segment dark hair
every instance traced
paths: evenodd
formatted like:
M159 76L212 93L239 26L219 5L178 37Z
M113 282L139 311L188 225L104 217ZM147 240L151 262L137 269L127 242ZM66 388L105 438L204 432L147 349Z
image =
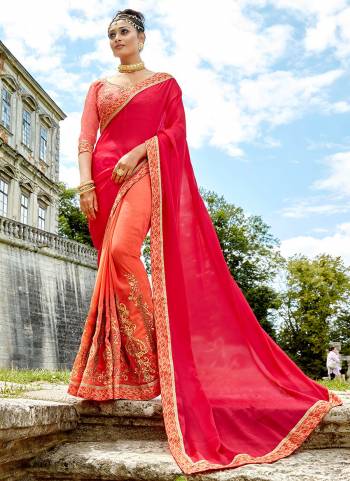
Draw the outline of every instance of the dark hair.
M145 27L145 19L144 15L140 12L132 9L125 9L123 10L119 10L114 16L108 27L108 32L110 27L117 15L122 14L124 14L133 15L137 17L132 19L140 28L135 30L140 31L144 31Z
M329 349L329 351L331 351L336 347L334 346L330 346Z

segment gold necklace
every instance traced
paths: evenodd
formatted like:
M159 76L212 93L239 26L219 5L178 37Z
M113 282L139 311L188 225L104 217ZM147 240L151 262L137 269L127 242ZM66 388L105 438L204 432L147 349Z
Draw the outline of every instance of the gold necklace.
M141 62L133 64L119 64L118 67L119 72L132 72L144 69L145 67L144 63L142 60Z

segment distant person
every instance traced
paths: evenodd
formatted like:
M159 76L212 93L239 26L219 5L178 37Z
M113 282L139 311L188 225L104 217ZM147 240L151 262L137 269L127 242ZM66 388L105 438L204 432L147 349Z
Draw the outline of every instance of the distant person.
M330 379L334 379L336 377L340 377L341 373L340 372L340 358L337 349L333 346L329 348L329 350L326 364L328 372L328 376Z
M335 377L340 377L340 379L342 374L341 363L340 354L337 347L335 347L334 350L338 358L336 370Z

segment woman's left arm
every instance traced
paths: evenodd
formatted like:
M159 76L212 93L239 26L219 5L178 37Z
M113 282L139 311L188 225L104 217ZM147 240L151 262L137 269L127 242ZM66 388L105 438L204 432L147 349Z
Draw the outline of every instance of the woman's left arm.
M131 151L134 152L139 159L139 160L145 157L146 157L147 153L145 144L143 141L142 143L134 147Z
M141 159L147 158L146 153L146 148L144 142L136 146L129 151L119 159L114 168L111 176L112 180L118 183L122 182L131 176ZM118 169L124 170L124 174L120 175L116 173Z

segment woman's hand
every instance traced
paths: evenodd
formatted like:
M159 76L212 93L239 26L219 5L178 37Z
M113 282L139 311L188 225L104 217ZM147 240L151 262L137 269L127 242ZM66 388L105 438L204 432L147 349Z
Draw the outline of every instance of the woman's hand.
M114 168L112 174L112 180L118 183L123 181L131 176L134 170L140 159L140 151L136 148L121 156ZM124 173L122 175L118 175L116 172L117 169L122 169Z
M98 211L97 197L96 194L95 189L94 189L80 195L80 207L82 212L86 215L88 220L90 220L90 218L95 219L96 217L95 210Z

